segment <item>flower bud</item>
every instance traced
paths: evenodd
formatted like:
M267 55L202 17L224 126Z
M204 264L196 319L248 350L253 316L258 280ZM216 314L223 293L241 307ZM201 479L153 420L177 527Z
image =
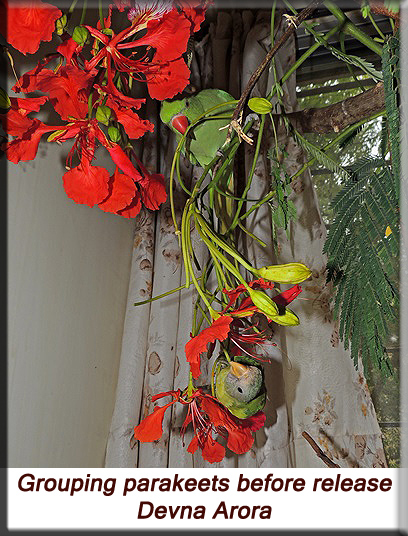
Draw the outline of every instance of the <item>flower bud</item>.
M299 283L309 278L311 274L311 270L301 263L287 263L289 264L274 265L260 268L257 272L258 276L270 281L273 281L279 283Z
M96 118L97 120L105 125L108 125L110 117L111 117L111 109L104 105L102 105L97 108L96 114Z
M286 308L285 309L285 313L281 315L276 315L272 317L269 317L272 321L278 324L285 326L292 326L299 325L300 321L296 314L291 311L290 309Z
M250 296L253 303L258 309L261 313L265 314L269 318L278 315L278 308L277 306L268 295L263 292L259 290L249 289L248 291Z
M78 43L80 45L84 45L88 39L89 33L87 29L83 27L79 26L78 26L74 29L72 37L74 41Z
M263 115L271 112L272 108L272 105L267 99L258 97L254 97L254 98L249 99L248 105L251 110L256 113L259 114Z
M119 130L115 127L109 127L108 130L108 135L112 142L117 143L121 140L121 136Z

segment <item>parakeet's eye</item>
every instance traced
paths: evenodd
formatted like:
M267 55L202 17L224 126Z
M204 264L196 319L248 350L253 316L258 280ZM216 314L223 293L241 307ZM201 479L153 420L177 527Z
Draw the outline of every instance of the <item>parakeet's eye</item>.
M185 115L178 115L174 117L173 117L171 121L171 126L182 134L184 134L187 129L189 124L188 119Z

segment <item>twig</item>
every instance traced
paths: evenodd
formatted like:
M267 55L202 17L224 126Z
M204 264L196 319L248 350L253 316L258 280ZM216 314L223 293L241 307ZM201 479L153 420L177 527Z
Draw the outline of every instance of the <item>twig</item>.
M310 445L313 449L317 455L328 467L333 468L340 468L340 466L332 461L320 448L312 438L306 431L302 431L302 435Z
M243 92L234 111L231 122L229 126L227 138L227 143L230 141L233 128L237 132L239 139L243 139L250 144L254 143L242 130L241 124L242 118L243 108L249 95L257 81L269 63L280 48L295 31L299 24L309 17L321 2L321 0L314 0L306 8L302 10L298 16L291 18L289 27L268 53L260 65L252 75Z

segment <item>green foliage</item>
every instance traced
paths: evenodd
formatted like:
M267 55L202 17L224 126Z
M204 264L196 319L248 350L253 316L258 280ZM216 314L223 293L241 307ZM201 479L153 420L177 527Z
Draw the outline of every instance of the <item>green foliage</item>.
M272 186L275 191L274 199L269 204L271 211L273 238L274 245L276 245L276 230L280 228L285 230L289 239L289 225L291 221L296 221L297 214L296 207L293 202L288 198L292 191L290 185L290 178L285 168L276 156L275 150L269 150L268 155L271 165L271 172ZM287 155L286 151L281 152L285 159Z
M296 141L299 145L309 153L317 162L343 179L349 178L349 172L343 167L334 159L329 155L304 137L297 131L293 128L293 134Z
M399 63L399 40L397 36L391 36L386 42L383 48L382 65L384 76L385 108L386 107L390 144L396 189L399 189L400 173L399 175L400 165L400 147L401 143L400 134L400 126L398 102L400 74Z
M339 320L339 331L346 348L351 347L351 355L356 365L360 354L366 369L370 360L376 362L382 371L391 369L386 349L386 342L391 325L398 320L399 298L398 294L399 220L399 146L400 142L398 96L399 73L398 50L398 39L392 35L384 45L382 59L387 120L383 121L381 137L381 156L361 159L348 168L350 177L331 203L334 217L323 251L328 254L328 281L333 281L336 288L334 311ZM386 158L388 144L391 148L392 164Z
M382 371L389 368L388 357L385 350L385 341L388 335L390 322L396 321L398 316L398 287L399 222L398 199L394 176L388 162L381 158L364 158L349 168L351 177L333 200L332 205L335 216L323 250L329 255L328 270L328 280L334 282L336 289L334 312L340 319L340 336L346 348L351 347L351 354L356 365L360 353L365 367L370 359L375 361ZM385 234L388 227L393 231L387 237Z

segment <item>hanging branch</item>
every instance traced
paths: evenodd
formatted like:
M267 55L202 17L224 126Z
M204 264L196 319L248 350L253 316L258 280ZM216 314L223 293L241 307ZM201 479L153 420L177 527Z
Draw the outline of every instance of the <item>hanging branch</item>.
M317 455L328 467L333 468L340 468L340 466L332 461L320 448L309 434L305 431L304 432L303 430L302 435L310 445Z
M311 4L304 9L297 17L287 17L290 22L289 27L268 53L260 65L252 75L243 92L233 113L231 121L228 130L227 143L230 141L233 128L237 132L239 139L243 139L250 144L253 143L252 139L247 136L242 130L241 124L242 118L243 108L250 93L258 80L272 59L281 47L294 32L301 22L307 19L321 2L321 0L314 0Z

